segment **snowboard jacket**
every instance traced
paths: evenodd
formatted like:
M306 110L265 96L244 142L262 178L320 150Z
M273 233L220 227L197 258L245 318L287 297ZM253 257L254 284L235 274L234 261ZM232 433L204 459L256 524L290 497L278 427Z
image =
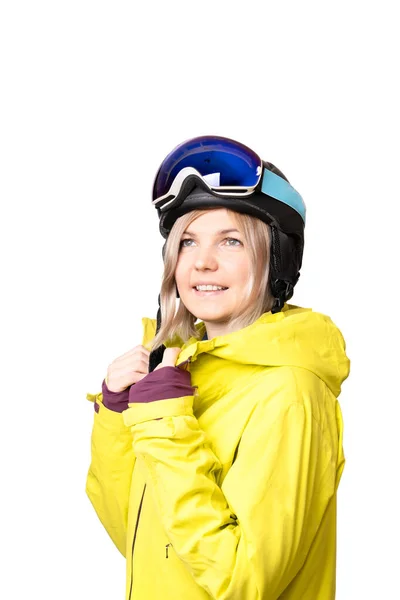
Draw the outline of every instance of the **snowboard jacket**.
M200 336L183 343L177 337L167 345L182 348L174 367L159 368L120 394L110 393L104 380L101 393L87 395L95 407L91 444L91 460L85 490L104 528L126 560L126 600L273 600L277 599L328 600L335 598L337 490L344 466L342 413L337 399L350 368L342 334L327 315L286 303L280 313L265 313L247 328L205 340L205 323L195 324ZM156 331L156 319L143 318L143 346L148 346Z

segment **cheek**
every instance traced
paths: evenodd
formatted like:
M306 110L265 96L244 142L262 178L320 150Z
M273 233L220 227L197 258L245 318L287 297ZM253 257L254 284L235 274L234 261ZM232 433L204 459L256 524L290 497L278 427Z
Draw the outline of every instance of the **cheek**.
M183 282L187 281L187 276L188 270L187 265L186 265L184 260L180 257L178 260L175 270L175 280L178 285Z
M236 280L242 284L242 283L247 281L249 277L251 265L249 257L242 255L239 260L238 257L226 264L226 268L229 272L233 279Z

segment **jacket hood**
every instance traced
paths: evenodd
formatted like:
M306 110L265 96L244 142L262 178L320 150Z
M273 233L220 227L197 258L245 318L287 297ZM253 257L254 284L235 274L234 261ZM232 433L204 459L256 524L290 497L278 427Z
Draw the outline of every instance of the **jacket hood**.
M311 371L326 383L336 397L340 395L342 382L348 377L350 370L350 361L346 354L346 345L342 334L339 329L328 316L312 310L285 303L281 312L273 314L269 312L265 313L251 325L234 332L207 340L191 338L183 345L177 364L190 359L191 363L202 353L206 352L216 357L241 364L257 365L269 367L284 366L300 367ZM206 331L203 321L196 324L201 339ZM174 342L168 346L177 344Z

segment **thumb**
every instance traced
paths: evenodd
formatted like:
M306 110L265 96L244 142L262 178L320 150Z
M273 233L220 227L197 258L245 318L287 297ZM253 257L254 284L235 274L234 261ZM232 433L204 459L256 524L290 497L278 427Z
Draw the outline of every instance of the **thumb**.
M174 367L176 364L177 358L181 351L182 350L178 347L173 347L169 348L166 348L164 352L162 361L154 370L168 366L170 366Z

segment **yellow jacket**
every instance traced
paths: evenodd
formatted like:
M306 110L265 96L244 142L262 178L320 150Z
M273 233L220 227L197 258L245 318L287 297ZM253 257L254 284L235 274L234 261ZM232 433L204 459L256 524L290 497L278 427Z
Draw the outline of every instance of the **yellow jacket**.
M330 600L335 598L336 560L336 495L345 460L342 446L343 426L338 397L350 366L342 334L329 317L306 308L285 304L283 311L276 314L266 313L251 325L233 333L200 341L192 337L182 346L176 365L190 358L191 384L198 390L196 395L144 403L130 403L129 408L121 413L111 411L102 404L102 394L88 394L87 398L99 404L99 412L95 412L91 443L91 462L87 478L86 491L100 520L118 549L127 558L126 600L273 600L277 599ZM142 344L146 346L155 334L156 320L143 318L144 334ZM195 325L204 337L205 325L201 322Z

